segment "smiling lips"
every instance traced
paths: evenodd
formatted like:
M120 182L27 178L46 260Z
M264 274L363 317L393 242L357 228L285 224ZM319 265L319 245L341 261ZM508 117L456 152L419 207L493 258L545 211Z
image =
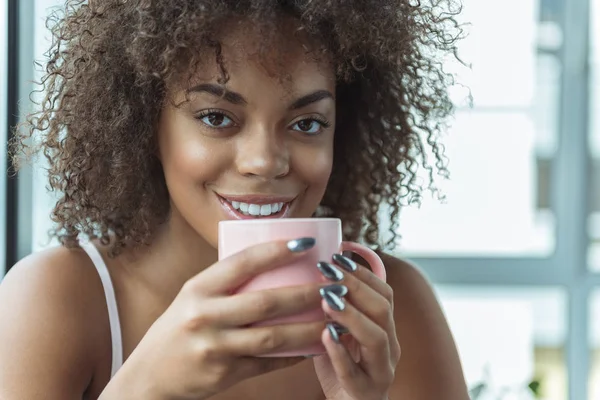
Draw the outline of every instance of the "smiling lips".
M232 217L236 219L269 218L281 218L287 215L290 204L294 198L288 198L268 196L236 196L218 195L219 200L227 213Z

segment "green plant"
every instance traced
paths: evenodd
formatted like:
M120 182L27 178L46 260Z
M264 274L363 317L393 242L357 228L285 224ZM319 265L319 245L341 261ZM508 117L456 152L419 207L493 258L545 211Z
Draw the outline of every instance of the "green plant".
M518 392L524 390L524 389L536 399L541 399L541 382L535 378L527 384L526 388L520 387L514 388L504 387L497 391L499 393L493 394L490 393L491 389L489 383L488 372L486 371L484 379L473 386L469 391L470 400L483 400L485 395L489 395L484 399L490 399L492 395L495 400L502 400L510 393Z

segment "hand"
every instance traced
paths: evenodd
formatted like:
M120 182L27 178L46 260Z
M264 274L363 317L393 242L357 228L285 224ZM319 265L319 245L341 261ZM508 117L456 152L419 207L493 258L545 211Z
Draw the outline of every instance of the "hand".
M169 308L152 326L122 368L122 382L129 381L129 387L134 386L139 398L152 399L204 399L224 390L242 380L281 368L287 367L305 359L304 357L288 358L260 358L255 356L272 352L291 350L320 342L320 335L325 326L323 321L311 323L293 324L263 327L247 327L251 323L294 314L318 307L321 300L318 284L229 295L234 289L258 274L288 263L314 245L314 239L303 239L298 241L269 243L255 246L214 264L187 282Z
M325 277L333 283L329 290L322 289L322 307L334 323L330 323L322 333L322 340L328 354L314 358L315 369L327 400L387 400L389 389L394 379L395 370L400 357L400 347L396 334L393 313L393 289L366 268L341 255L335 255L333 259L337 267L329 263L320 263L319 267Z

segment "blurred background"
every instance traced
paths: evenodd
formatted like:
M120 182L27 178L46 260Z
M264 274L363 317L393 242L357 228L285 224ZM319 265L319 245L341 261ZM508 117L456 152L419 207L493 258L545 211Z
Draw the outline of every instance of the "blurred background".
M451 180L438 182L446 197L444 202L425 195L422 205L405 208L401 216L400 232L403 238L397 255L413 260L432 281L454 332L473 399L493 399L600 400L600 0L463 0L464 9L460 18L470 35L459 46L460 55L472 68L448 61L447 70L457 72L460 82L469 87L474 100L471 107L465 99L465 88L458 86L452 90L459 108L444 139L450 161ZM56 0L0 0L0 141L5 144L19 116L29 109L33 81L41 75L33 60L42 61L50 42L44 21L52 8L63 3ZM54 200L45 187L43 164L37 163L14 176L0 173L0 269L0 278L19 258L48 245L49 213ZM0 152L0 164L9 167L5 145Z

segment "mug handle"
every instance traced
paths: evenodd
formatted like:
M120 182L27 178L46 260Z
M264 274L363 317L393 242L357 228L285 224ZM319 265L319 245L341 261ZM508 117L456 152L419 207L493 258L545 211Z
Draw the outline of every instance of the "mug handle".
M359 255L366 260L372 269L374 274L383 281L385 282L387 276L384 264L380 257L372 250L363 245L354 242L350 242L344 241L341 245L342 251L350 251L355 253Z

